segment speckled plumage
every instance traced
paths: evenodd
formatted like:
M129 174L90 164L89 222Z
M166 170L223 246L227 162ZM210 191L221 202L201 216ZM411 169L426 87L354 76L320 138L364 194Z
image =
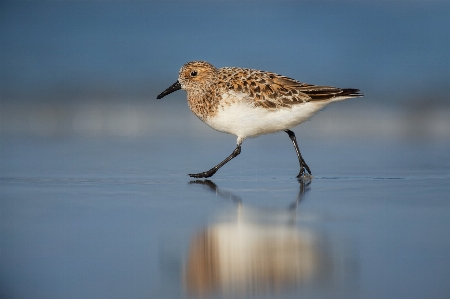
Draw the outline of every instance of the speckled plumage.
M222 100L222 95L232 91L245 94L245 100L251 105L255 107L261 107L269 109L285 108L289 108L294 105L312 101L332 100L341 97L361 96L356 89L343 89L327 86L318 86L299 82L293 79L270 72L243 68L230 67L226 67L218 69L206 62L202 61L193 61L184 65L179 72L179 81L183 89L187 90L188 96L188 102L191 109L200 119L205 120L207 116L212 117L217 113L219 106L223 107L235 103L232 99ZM190 76L193 71L198 72L195 77Z
M308 119L318 111L330 103L348 98L362 96L357 89L344 89L328 86L320 86L303 83L284 76L269 72L250 69L230 67L216 68L208 62L200 61L191 61L183 66L179 72L178 81L158 96L160 98L181 88L187 92L188 104L192 112L204 122L213 128L219 131L236 135L239 152L241 144L245 138L281 131L286 131L294 144L300 161L301 173L304 167L310 172L301 156L296 143L294 133L290 129ZM237 153L222 164L214 170L200 174L191 175L197 177L207 177L206 174L213 175L215 171L237 155Z

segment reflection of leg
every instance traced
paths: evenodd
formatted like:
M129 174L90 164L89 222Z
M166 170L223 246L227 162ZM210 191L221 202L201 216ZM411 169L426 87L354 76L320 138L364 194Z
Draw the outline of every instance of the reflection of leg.
M231 200L237 203L241 203L242 199L238 196L228 191L220 189L218 187L215 183L207 179L205 180L200 180L190 181L189 184L198 184L208 186L209 190L215 193L225 200Z
M301 176L305 175L305 169L307 173L311 175L312 174L310 169L303 158L298 147L298 146L294 132L293 132L290 130L285 130L285 131L289 136L292 141L293 144L298 157L299 162L300 166L300 171L297 177L298 178L303 177Z
M225 159L217 165L209 170L208 171L195 174L189 174L189 176L197 178L206 178L210 177L215 174L215 172L228 162L240 154L241 150L241 144L239 143L236 148L232 153L231 155L230 155Z
M303 201L306 193L310 189L309 186L311 182L311 180L305 180L301 178L298 180L300 186L299 188L299 192L295 201L295 202L292 203L289 208L291 210L295 210L299 204Z
M198 184L208 186L213 192L217 193L218 189L217 185L213 182L210 180L206 179L204 180L200 180L190 181L189 184Z

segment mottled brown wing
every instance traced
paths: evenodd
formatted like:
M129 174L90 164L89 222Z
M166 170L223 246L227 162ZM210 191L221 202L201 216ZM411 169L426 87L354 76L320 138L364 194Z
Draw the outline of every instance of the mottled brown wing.
M311 97L305 93L300 90L309 86L310 86L287 77L281 76L274 73L264 73L265 81L260 87L264 91L261 96L261 99L256 99L256 105L268 108L285 107L289 107L296 104L310 101Z
M270 88L276 90L279 96L275 100L275 104L283 106L291 106L300 103L315 101L329 100L338 97L353 97L362 96L357 89L343 89L330 86L320 86L303 83L287 77L271 73L268 73ZM262 103L259 105L266 107L272 104ZM271 97L265 101L274 101Z
M219 70L221 75L219 78L222 82L223 91L232 90L243 93L248 95L249 100L252 100L254 105L267 108L288 107L295 103L303 103L312 99L307 95L298 91L298 87L302 86L302 83L296 81L276 74L257 70L238 68L223 68Z
M338 97L349 96L347 97L360 96L357 89L343 89L327 86L319 86L303 83L290 78L273 73L249 69L233 68L223 68L224 78L228 77L227 88L248 94L250 98L254 99L255 106L259 106L267 108L288 107L297 104L312 101L326 100Z

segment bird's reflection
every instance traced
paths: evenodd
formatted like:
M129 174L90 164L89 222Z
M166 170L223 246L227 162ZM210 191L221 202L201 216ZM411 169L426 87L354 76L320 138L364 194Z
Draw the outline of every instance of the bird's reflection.
M245 296L257 294L270 294L294 286L313 283L324 277L329 269L328 255L320 248L320 238L309 229L299 229L292 220L297 213L295 209L304 198L308 188L308 183L300 182L300 189L297 197L288 209L276 212L272 211L263 213L258 210L244 207L241 198L228 191L221 190L216 184L208 180L197 180L190 183L203 185L223 198L238 203L236 215L220 220L197 233L191 238L189 250L183 273L186 290L192 295L203 296L218 293L228 296Z

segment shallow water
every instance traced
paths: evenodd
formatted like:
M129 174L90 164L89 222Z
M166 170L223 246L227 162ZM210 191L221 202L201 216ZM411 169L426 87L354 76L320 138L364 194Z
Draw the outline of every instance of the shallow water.
M315 177L310 184L301 184L294 177L298 171L295 153L286 134L277 134L246 141L243 145L242 154L221 169L209 180L192 180L185 174L207 170L234 150L234 138L219 133L217 138L155 137L146 139L106 138L1 138L1 268L1 298L245 298L299 298L447 298L450 294L450 234L450 144L445 142L366 140L301 140L300 148Z

